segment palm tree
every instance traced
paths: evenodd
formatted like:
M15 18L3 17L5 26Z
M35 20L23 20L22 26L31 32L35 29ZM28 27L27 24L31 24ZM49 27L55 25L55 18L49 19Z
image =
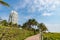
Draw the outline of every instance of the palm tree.
M27 28L30 29L31 27L31 25L36 25L37 23L38 22L34 19L29 19L28 21L23 24L23 28Z
M34 19L29 19L28 22L28 24L34 26L32 25L37 25L37 21Z
M48 30L44 23L40 23L38 26L41 30L43 32Z
M23 24L23 28L26 29L35 31L34 32L35 35L36 33L35 27L34 29L33 27L37 25L38 22L34 19L29 19L28 21Z
M48 30L45 25L44 23L41 23L37 26L39 27L40 35L40 40L43 40L43 32L47 31Z
M34 36L36 33L36 29L34 28L37 26L38 22L34 19L29 19L28 24L29 24L31 29L34 31ZM35 27L34 27L34 26L35 26Z
M8 7L9 7L9 4L5 2L2 0L0 0L0 4L2 4Z

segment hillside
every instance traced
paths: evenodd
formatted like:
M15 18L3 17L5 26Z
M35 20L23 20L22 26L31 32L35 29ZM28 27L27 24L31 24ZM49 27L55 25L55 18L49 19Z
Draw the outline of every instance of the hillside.
M26 30L17 28L18 27L10 27L0 26L0 40L24 40L26 37L34 35L33 34L33 32L31 31Z

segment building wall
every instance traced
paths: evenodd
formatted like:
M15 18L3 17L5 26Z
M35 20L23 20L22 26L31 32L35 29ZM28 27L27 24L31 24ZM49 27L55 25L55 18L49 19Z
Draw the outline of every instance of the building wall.
M18 13L16 11L12 11L10 15L9 16L9 22L15 23L14 24L18 22Z

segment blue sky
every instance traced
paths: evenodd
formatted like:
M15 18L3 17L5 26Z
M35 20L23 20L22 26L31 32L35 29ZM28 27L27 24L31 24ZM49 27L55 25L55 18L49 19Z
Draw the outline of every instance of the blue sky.
M0 4L0 16L3 20L4 19L8 20L9 16L9 15L13 9L14 10L17 11L19 16L18 20L18 24L22 24L21 25L29 19L33 18L36 19L40 24L41 22L45 23L45 24L49 30L49 31L54 32L60 32L60 0L9 0L11 1L7 0L3 0L6 2L11 6L9 8Z

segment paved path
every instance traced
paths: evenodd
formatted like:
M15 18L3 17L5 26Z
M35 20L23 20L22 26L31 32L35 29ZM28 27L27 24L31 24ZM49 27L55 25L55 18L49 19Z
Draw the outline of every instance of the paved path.
M24 40L39 40L39 34L29 37L26 39Z

